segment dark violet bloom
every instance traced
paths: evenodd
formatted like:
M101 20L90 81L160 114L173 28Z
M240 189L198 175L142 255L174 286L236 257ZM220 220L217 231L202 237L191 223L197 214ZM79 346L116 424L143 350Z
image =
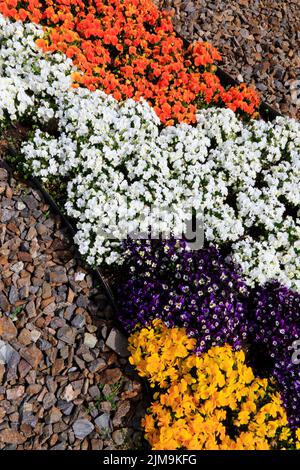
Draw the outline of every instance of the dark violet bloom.
M300 427L300 364L296 364L293 358L294 349L292 344L300 338L300 294L283 287L277 283L271 283L263 287L257 289L254 295L254 307L249 327L249 340L252 344L252 349L263 347L270 360L270 373L277 379L278 385L289 420L289 424L293 427ZM300 351L300 345L295 347Z
M212 346L227 343L233 345L236 349L240 348L247 335L247 313L249 290L232 263L227 261L217 248L213 246L196 251L189 250L184 241L174 240L163 241L135 240L126 241L127 258L126 275L127 279L120 287L118 296L121 300L120 311L120 321L127 331L131 332L138 323L142 325L148 324L155 318L160 318L169 326L184 326L189 334L197 339L197 353L201 353Z

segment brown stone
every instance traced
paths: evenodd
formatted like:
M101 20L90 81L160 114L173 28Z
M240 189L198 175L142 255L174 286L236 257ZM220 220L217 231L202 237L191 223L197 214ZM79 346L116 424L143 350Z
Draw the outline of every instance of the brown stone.
M58 436L57 434L53 434L50 439L49 444L50 447L52 447L56 444L58 440Z
M48 272L48 278L49 282L56 284L62 284L68 282L68 278L67 277L65 268L62 266L57 266L50 268Z
M31 337L31 333L27 328L23 328L25 329L22 329L18 337L18 342L21 344L25 346L27 346L32 342Z
M70 287L68 291L67 302L71 304L72 304L75 296L75 294L71 288Z
M57 375L63 370L65 366L64 363L64 359L62 358L57 358L52 366L52 376L56 376Z
M34 301L33 300L29 302L28 302L26 306L26 311L30 318L34 317L35 315L36 317L36 310Z
M91 439L91 444L92 450L102 450L103 448L103 441L98 439Z
M55 297L52 296L48 298L43 300L41 303L41 307L42 309L46 309L46 307L48 307L51 303L55 302Z
M37 228L37 233L42 236L44 236L47 232L47 227L45 225L41 224L37 224L36 230Z
M22 444L26 441L26 437L17 431L10 429L7 429L0 431L0 442L3 442L7 444L15 444L17 445Z
M113 369L106 369L101 375L101 383L110 385L115 383L119 381L122 376L122 373L120 369L119 368L115 368Z
M104 370L107 366L107 365L104 359L100 358L98 358L90 363L88 367L90 372L95 373Z
M23 423L20 426L20 431L25 435L27 439L31 436L33 431L31 426L29 425L31 424ZM35 428L36 433L37 431L38 433L39 428L37 425Z
M6 412L5 408L1 407L0 408L0 423L2 422L4 417L6 416Z
M43 309L43 314L47 316L48 315L53 316L54 313L57 306L55 302L52 302Z
M32 262L32 257L29 252L24 252L20 251L18 254L18 257L19 261L31 263L29 262Z
M11 232L15 234L20 235L20 231L16 224L12 222L11 222L7 225L7 229Z
M38 394L41 390L42 389L42 385L38 384L32 384L27 387L26 392L29 395L34 395Z
M20 386L15 387L6 391L6 395L7 399L11 401L13 400L17 400L23 396L24 394L25 389L24 386L20 385Z
M70 402L74 400L78 395L78 394L73 388L71 384L68 384L65 389L62 397L65 401Z
M8 263L8 258L5 256L1 255L0 258L0 265L5 266L7 266L9 262Z
M15 423L19 422L20 417L18 412L15 412L9 415L9 420L11 423Z
M34 239L37 235L37 231L36 231L35 227L31 226L28 231L27 233L26 240L30 241Z
M66 326L64 326L57 331L57 337L62 341L70 345L74 344L75 340L75 331L72 327Z
M2 364L0 364L0 386L2 383L5 372L5 366Z
M120 403L119 407L118 407L113 420L113 424L116 428L117 427L121 426L122 422L122 418L126 416L130 410L130 403L129 401L125 401Z
M6 317L1 317L0 320L0 337L2 337L4 341L9 341L13 339L17 336L17 330L14 324L10 318Z
M10 309L10 305L8 300L4 294L0 293L0 311L4 312L5 313L9 311Z
M67 241L62 222L58 216L44 217L41 212L43 207L42 196L28 188L26 192L30 197L26 207L22 207L23 182L17 181L17 192L10 188L11 204L5 197L0 200L0 220L7 219L0 226L0 341L7 342L0 351L6 355L0 365L0 449L6 448L19 450L74 449L108 449L115 444L110 437L100 438L94 423L100 413L107 413L112 420L118 406L123 388L128 389L129 379L124 387L113 389L113 385L106 385L106 392L114 395L104 397L100 386L106 380L111 384L120 383L126 362L110 352L104 344L113 325L106 315L107 300L100 300L95 296L95 309L90 309L90 297L94 292L94 280L90 274L84 274L82 280L74 281L75 273L82 270L77 258L73 254L73 244ZM23 307L13 323L10 315L19 305ZM89 313L101 313L101 318L94 320ZM132 427L131 414L126 421L126 426ZM103 287L99 288L99 297L104 298ZM121 408L118 418L127 411ZM103 374L108 367L110 372ZM104 326L107 331L102 335ZM31 210L29 204L35 204ZM10 184L15 184L13 177Z
M41 351L40 351L34 344L26 348L21 349L20 352L21 357L22 357L31 365L33 369L37 369L38 366L43 356Z
M49 416L49 423L51 424L58 423L60 420L62 416L62 414L60 410L57 407L53 406L50 411Z
M31 365L26 361L23 359L21 359L18 366L18 370L19 372L20 378L24 378L28 373L31 369Z
M30 277L29 273L26 272L27 275L28 273L28 275L18 279L17 284L19 288L29 287L30 285Z
M42 298L45 299L46 299L52 296L52 288L50 284L48 283L44 283L42 287Z
M132 382L132 388L131 386L129 390L124 390L126 391L122 392L120 397L122 401L123 400L130 399L135 397L139 394L141 393L141 384L137 382Z

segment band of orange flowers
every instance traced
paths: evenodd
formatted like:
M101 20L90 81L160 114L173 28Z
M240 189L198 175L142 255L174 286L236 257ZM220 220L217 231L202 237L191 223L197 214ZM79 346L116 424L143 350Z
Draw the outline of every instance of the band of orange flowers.
M213 105L225 106L247 117L256 117L259 99L255 90L244 85L225 90L215 73L216 69L215 64L221 57L215 48L206 42L198 42L185 49L182 39L175 35L170 16L158 10L151 0L43 0L0 0L0 13L18 20L35 22L45 26L45 37L36 42L44 51L61 51L71 58L81 72L74 74L75 86L83 85L94 91L98 87L119 100L130 98L137 100L143 97L152 105L162 122L169 125L179 122L194 123L197 108Z

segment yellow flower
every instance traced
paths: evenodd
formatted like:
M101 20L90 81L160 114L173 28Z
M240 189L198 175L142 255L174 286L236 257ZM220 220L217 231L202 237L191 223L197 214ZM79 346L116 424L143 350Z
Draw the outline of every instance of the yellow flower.
M284 441L288 440L291 436L291 432L289 428L286 427L282 429L280 436L280 440Z
M248 423L250 418L249 413L248 411L240 411L238 415L238 417L236 421L235 422L238 426L247 424Z
M273 380L255 378L252 369L246 365L244 351L234 351L231 346L214 347L199 357L194 354L195 340L188 337L184 328L169 328L160 320L155 320L151 326L135 331L129 339L129 349L131 353L130 363L136 367L140 375L147 378L157 391L142 423L144 427L146 437L154 450L199 449L263 450L267 449L300 448L300 428L293 434L287 426L287 418L279 394L275 392Z
M296 431L296 449L299 450L300 450L300 429L299 427Z

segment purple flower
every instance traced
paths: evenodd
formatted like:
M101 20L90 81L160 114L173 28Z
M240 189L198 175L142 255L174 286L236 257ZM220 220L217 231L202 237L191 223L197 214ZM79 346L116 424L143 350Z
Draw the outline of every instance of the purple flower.
M189 250L185 242L177 240L157 241L142 240L137 241L129 240L126 244L128 259L126 267L127 279L120 287L118 296L121 300L120 311L120 321L127 331L131 332L137 324L145 325L150 323L154 318L160 318L169 326L184 326L190 336L197 338L197 354L205 351L212 346L227 343L233 345L236 349L240 348L247 335L247 311L249 290L236 269L232 263L226 260L217 248L213 246L196 251Z
M293 342L300 338L300 294L290 290L277 283L271 283L263 287L255 290L254 295L254 302L253 306L252 317L249 322L249 340L252 345L253 350L263 348L265 354L269 359L269 373L277 379L278 385L284 405L288 415L289 423L292 427L299 427L300 423L300 364L296 364L292 359L294 351Z

